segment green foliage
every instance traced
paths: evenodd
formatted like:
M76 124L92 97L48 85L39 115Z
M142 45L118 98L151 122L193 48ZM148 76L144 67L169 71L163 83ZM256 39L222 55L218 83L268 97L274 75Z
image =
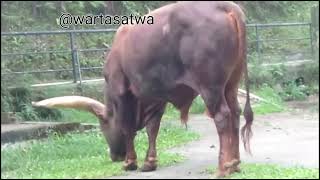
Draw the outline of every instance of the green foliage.
M292 81L291 82L287 82L289 83L285 85L283 89L280 93L284 100L305 100L306 98L310 93L309 87L304 85L297 85L296 82Z
M62 117L59 111L54 109L40 108L35 108L30 105L33 99L39 100L44 99L43 92L34 93L32 89L27 85L28 81L28 78L19 80L23 80L22 86L18 87L8 87L7 81L1 81L1 112L15 112L17 117L22 120L28 121L32 121L52 119L59 119Z
M294 1L296 2L288 1L243 1L241 2L237 2L243 6L249 22L266 23L277 22L281 22L285 21L290 22L303 21L301 22L310 21L310 15L309 11L312 6L319 3L315 1Z
M43 120L48 121L46 120L58 121L63 118L64 118L64 116L60 110L56 109L50 109L42 107L30 107L35 113L40 119L38 120ZM34 121L37 119L30 119Z
M285 104L284 104L281 96L276 92L274 88L271 87L266 84L263 85L263 86L256 90L254 90L254 93L260 97L266 100L268 102L260 102L256 104L253 104L252 109L253 107L253 112L256 114L264 114L276 112L280 112L284 110L285 110Z
M35 121L39 120L39 118L37 114L34 110L32 106L25 104L21 104L19 105L20 107L20 111L17 112L17 116L20 117L18 118L26 121Z
M248 58L251 66L249 70L250 84L258 88L265 84L275 89L285 100L302 99L308 93L318 92L314 85L319 82L319 64L306 66L293 73L283 66L264 67L260 64L274 62L282 62L301 51L302 58L310 58L309 40L289 42L264 42L259 44L262 54L258 58L257 51L257 43L251 42L257 39L254 28L249 28L247 32L249 41L248 48ZM2 5L1 22L2 31L25 31L48 30L61 30L56 21L62 12L66 11L74 15L109 13L110 8L108 3L99 1L79 2L14 2L4 1ZM303 2L273 1L267 2L249 1L247 2L236 2L243 6L246 12L248 23L298 22L310 22L310 8L319 2ZM21 117L33 117L31 112L30 99L22 99L18 101L17 96L13 96L8 89L2 88L11 86L26 87L31 84L62 80L72 80L73 76L71 71L50 73L22 75L18 74L1 76L1 112L16 111L27 113ZM61 53L37 54L18 56L2 56L1 69L3 73L10 72L55 69L72 69L71 52ZM69 35L50 35L48 36L6 36L1 39L1 52L5 53L20 52L36 52L60 50L61 51L70 49ZM112 1L115 13L119 15L126 15L130 14L143 15L156 8L172 2L165 1L138 1L134 2L128 1ZM47 97L72 94L85 95L103 101L102 87L83 85L82 89L72 88L67 91L58 91L54 88L43 91L39 90L32 93L32 99L37 100ZM76 44L78 49L93 48L103 49L107 46L111 47L114 33L76 34ZM283 27L279 28L269 28L259 29L260 39L270 39L307 37L310 29L303 27ZM84 68L96 66L103 66L104 60L103 52L79 52L80 65ZM204 104L202 98L198 97L194 100L190 113L200 113L204 111ZM101 69L95 70L82 70L82 79L101 78ZM166 109L165 118L173 118L178 119L180 114L170 103ZM292 82L300 76L304 77L307 87L295 86L293 82L284 87L284 82ZM43 117L45 110L36 110L35 114L41 114L41 119L54 117L58 119L62 116L48 110L48 117ZM77 27L78 28L110 28L98 26ZM95 92L98 88L100 92Z
M166 107L165 112L162 118L165 119L180 119L180 111L175 108L173 104L169 103L168 103Z
M308 63L304 65L300 68L296 72L298 76L304 77L305 81L306 84L309 85L315 84L319 84L319 61L315 61L317 62L309 63Z
M29 76L25 75L22 79L21 77L10 78L1 75L1 112L14 112L20 109L20 105L28 103L30 94L29 90L26 85L30 82ZM16 88L9 87L15 82L21 82L20 87ZM19 98L21 95L21 99Z
M192 105L189 110L189 113L195 114L199 114L204 113L205 109L205 105L203 100L200 95L193 100L193 101ZM163 119L171 119L180 120L180 111L175 108L171 103L169 103L166 108L165 113L163 116Z
M23 109L25 109L25 105L28 104L30 104L31 100L31 94L30 89L29 89L25 87L17 87L19 88L14 88L10 90L11 95L13 98L12 104L15 108L14 109L15 112L20 111Z
M70 133L65 135L61 135L56 133L51 134L48 139L31 141L20 144L15 144L5 148L1 148L1 157L4 157L1 161L1 178L102 178L123 174L125 173L122 169L123 162L112 162L109 155L109 149L99 129L78 133ZM193 132L168 124L160 128L157 142L159 167L167 166L184 160L184 157L175 153L169 153L165 151L169 148L174 147L199 138L199 136ZM142 166L148 145L148 141L146 131L144 130L138 133L135 140L136 150L139 160L137 165Z
M94 1L86 2L77 1L55 2L14 2L4 1L2 5L1 21L2 31L26 31L49 30L61 30L56 21L64 10L74 15L84 15L88 14L97 15L101 13L112 13L108 10L113 9L117 15L127 15L131 14L142 15L147 13L151 10L173 2L165 1L137 1L133 2L129 1L109 2ZM315 2L279 2L273 1L267 2L250 1L246 2L236 2L243 6L246 12L248 19L248 23L292 22L310 22L310 7L319 3ZM18 56L3 56L1 68L2 72L43 70L54 69L72 69L71 54L67 52L65 53L37 54ZM1 38L1 52L5 53L22 52L38 52L59 50L61 51L70 49L69 40L69 35L51 35L47 36L8 36ZM304 41L286 42L266 42L260 43L262 55L259 58L259 64L269 62L276 62L285 61L287 57L300 52L305 59L310 56L309 40ZM100 33L96 34L76 34L76 44L78 49L93 48L105 48L106 43L111 47L113 37L115 33ZM259 35L261 39L274 38L288 38L307 37L310 29L303 27L278 27L276 28L265 28L259 30ZM104 62L103 52L79 52L80 66L85 67L102 66ZM34 82L38 83L50 81L65 80L72 80L72 71L59 72L40 74L34 74L32 78ZM83 70L83 78L101 77L101 69L91 71ZM257 50L256 43L249 43L249 56L257 58L256 54ZM248 38L250 42L256 39L255 29L248 28ZM110 28L103 26L77 26L78 29L89 28ZM10 79L20 75L7 76ZM269 78L266 71L264 77ZM113 5L112 9L109 5Z
M195 114L200 114L205 112L205 104L201 96L199 96L195 98L193 102L189 112Z
M249 66L249 74L250 86L256 89L263 89L266 85L272 88L274 92L278 93L283 100L301 100L305 99L308 95L313 94L319 91L314 87L319 84L319 63L317 62L306 63L301 65L295 66L285 66L284 64L280 65L265 66L261 65L260 61L254 57L249 56L249 61L251 62ZM300 78L304 78L304 84L297 84L296 80Z

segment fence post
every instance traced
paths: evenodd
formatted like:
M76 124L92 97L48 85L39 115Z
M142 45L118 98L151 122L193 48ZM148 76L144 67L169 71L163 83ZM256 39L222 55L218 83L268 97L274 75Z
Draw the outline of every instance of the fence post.
M71 53L72 59L72 63L73 75L74 81L72 82L76 83L77 82L77 78L76 63L76 57L75 55L76 51L74 43L74 34L71 32L69 33L70 37Z
M75 49L76 62L78 69L77 67L77 72L79 80L80 86L82 85L82 78L81 71L81 67L80 63L77 49Z
M314 59L315 58L314 53L313 38L312 24L310 22L309 26L310 40L311 55L312 59Z
M312 53L314 59L318 61L319 61L319 5L315 6L314 5L311 9L311 16L310 33L311 33L310 36L312 37L311 42L313 54Z
M71 32L70 33L70 39L72 55L72 63L73 69L74 83L76 83L79 78L80 85L80 87L82 83L81 70L78 54L78 53L75 43L75 33Z
M260 61L260 46L259 41L260 41L259 37L258 26L259 25L255 24L255 28L256 38L256 44L257 48L258 58Z

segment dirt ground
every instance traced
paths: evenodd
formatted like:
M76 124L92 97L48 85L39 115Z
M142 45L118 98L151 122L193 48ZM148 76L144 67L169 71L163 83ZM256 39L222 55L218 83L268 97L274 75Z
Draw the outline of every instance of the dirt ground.
M319 168L319 105L318 96L312 96L306 101L301 102L297 101L288 103L290 109L285 112L262 115L256 115L252 128L253 132L253 136L251 142L252 156L248 155L244 150L242 142L240 148L241 161L247 163L274 163L285 166L293 166L298 165L308 167L314 167ZM178 148L172 149L170 151L179 153L185 156L187 160L181 163L168 167L159 168L153 172L141 172L137 171L129 172L123 176L111 177L113 178L130 179L163 178L211 178L212 176L204 171L207 168L218 165L218 154L219 148L218 137L215 126L213 121L205 116L201 115L190 115L189 128L201 134L200 140L192 142ZM241 117L241 128L245 120Z

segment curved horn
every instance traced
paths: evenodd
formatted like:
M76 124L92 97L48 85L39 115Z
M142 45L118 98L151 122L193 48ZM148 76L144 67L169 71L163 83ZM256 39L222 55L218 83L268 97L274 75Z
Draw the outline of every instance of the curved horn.
M80 96L60 96L62 97L57 97L51 98L36 102L32 102L32 106L39 107L45 107L49 108L60 107L71 108L83 110L88 111L92 113L101 119L105 119L105 110L106 106L100 102L91 98Z

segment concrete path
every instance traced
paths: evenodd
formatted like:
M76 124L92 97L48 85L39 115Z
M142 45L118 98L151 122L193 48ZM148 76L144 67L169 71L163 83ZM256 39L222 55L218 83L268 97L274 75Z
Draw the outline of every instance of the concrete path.
M47 137L49 131L53 131L61 133L66 133L70 131L79 130L83 130L91 128L96 127L96 125L82 124L75 122L16 122L18 123L8 124L1 124L1 144L7 143L9 142L11 143L25 140L42 138Z

